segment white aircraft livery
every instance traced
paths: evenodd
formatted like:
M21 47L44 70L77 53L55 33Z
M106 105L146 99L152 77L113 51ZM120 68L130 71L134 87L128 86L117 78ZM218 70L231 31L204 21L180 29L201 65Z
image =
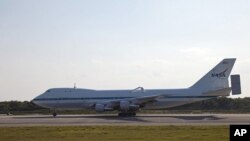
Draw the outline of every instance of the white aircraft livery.
M47 91L33 99L32 101L36 104L43 107L48 108L53 110L53 116L56 116L56 110L65 109L71 110L78 109L85 109L94 110L98 112L113 111L119 111L119 116L135 116L137 111L141 109L164 109L168 108L182 105L194 102L223 96L229 96L232 90L232 94L240 94L240 85L239 74L238 79L234 80L231 79L231 88L229 85L229 77L234 64L236 60L235 58L229 58L223 60L204 76L192 86L188 88L174 89L145 89L142 87L138 87L132 90L96 90L90 89L68 88L52 88L47 90ZM236 85L234 89L234 84Z

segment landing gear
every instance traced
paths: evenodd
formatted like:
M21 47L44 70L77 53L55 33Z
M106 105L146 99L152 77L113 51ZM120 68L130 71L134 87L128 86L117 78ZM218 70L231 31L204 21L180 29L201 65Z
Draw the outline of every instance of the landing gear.
M54 117L58 116L57 115L55 108L53 111L53 115L52 113L53 117Z
M57 115L58 114L54 112L53 115L53 117L56 117Z
M134 112L126 112L122 113L118 113L118 116L121 117L131 117L136 116L136 113Z

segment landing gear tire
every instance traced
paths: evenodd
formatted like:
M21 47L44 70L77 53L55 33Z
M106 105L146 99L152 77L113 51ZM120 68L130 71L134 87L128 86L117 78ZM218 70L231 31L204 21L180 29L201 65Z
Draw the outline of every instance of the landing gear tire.
M54 112L53 115L53 117L56 117L57 115L58 114Z
M53 111L53 115L52 113L53 117L54 117L58 116L57 115L55 108Z
M131 112L127 113L118 113L118 116L121 117L131 117L136 116L136 113L134 112Z

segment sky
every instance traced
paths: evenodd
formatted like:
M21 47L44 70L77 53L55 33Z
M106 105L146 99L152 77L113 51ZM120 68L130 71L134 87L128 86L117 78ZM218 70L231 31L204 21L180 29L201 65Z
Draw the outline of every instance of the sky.
M241 97L250 97L250 90L249 86L250 76L250 5L250 0L212 0L208 1L198 0L128 0L124 1L110 0L0 0L0 101L13 100L31 100L48 89L58 87L73 87L75 82L78 88L103 89L133 89L141 85L146 89L189 87L199 79L213 67L224 58L237 58L232 74L241 74L242 92Z

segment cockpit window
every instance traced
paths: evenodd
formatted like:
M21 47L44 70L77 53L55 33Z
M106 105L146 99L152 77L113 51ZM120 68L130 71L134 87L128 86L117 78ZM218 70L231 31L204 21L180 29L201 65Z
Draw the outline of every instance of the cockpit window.
M45 91L48 92L50 92L50 90Z

